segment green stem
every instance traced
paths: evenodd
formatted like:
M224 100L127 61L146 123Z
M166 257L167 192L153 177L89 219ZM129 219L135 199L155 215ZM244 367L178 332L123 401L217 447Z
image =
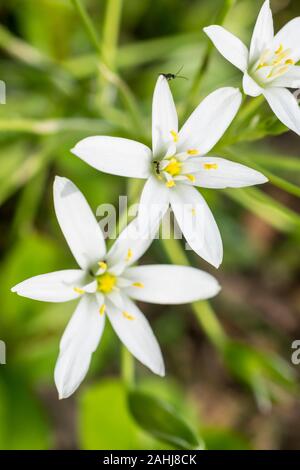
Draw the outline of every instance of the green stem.
M99 98L100 105L103 107L109 106L115 99L115 92L114 87L118 87L122 98L131 114L132 114L132 105L131 100L128 99L128 91L119 78L115 73L116 69L116 62L118 42L120 24L122 8L122 0L107 0L103 29L101 49L101 54L102 64L100 64L100 70L101 74L99 84L100 93ZM135 115L133 114L133 120L135 120Z
M250 98L248 101L244 101L243 105L240 109L236 117L236 121L237 123L241 123L243 122L253 114L254 114L264 101L264 97L265 96L261 95L259 96L254 98Z
M126 83L114 72L109 69L104 63L99 63L99 69L101 74L106 80L108 82L112 84L120 91L120 95L125 107L126 107L131 116L133 125L137 136L144 137L143 119L140 113L138 105L136 101L135 97ZM101 104L102 107L106 107L105 102L103 100L107 99L102 97Z
M201 326L210 340L219 351L223 351L227 340L227 336L222 327L216 315L208 301L199 301L192 304L192 309L198 322ZM189 265L188 258L184 252L179 240L173 238L168 240L164 239L160 240L165 251L171 262L175 264Z
M128 388L132 388L134 384L134 359L130 352L128 351L126 347L122 345L121 348L121 374L124 385Z
M115 65L117 48L119 33L120 24L122 9L123 0L108 0L104 22L102 41L102 58L104 62L111 70L115 70Z
M206 45L203 57L199 67L196 73L189 92L186 103L187 103L184 114L185 118L188 115L199 93L200 86L209 66L213 49L215 48L212 43L208 38ZM224 22L226 17L230 10L233 6L237 0L224 0L223 5L216 18L214 24L222 25Z
M216 316L216 315L208 301L199 301L192 304L193 311L199 323L202 327L208 337L218 350L223 351L227 343L228 338Z
M245 131L248 132L252 117L254 117L257 110L262 105L264 101L264 97L262 95L258 97L254 98L247 99L246 95L243 94L243 100L237 115L233 122L220 140L217 144L215 150L219 151L224 148L235 144L248 139L245 139ZM260 133L254 140L262 139Z
M88 35L92 44L94 45L94 46L100 55L101 51L99 39L93 24L86 10L81 1L82 0L71 0L80 17Z
M71 0L79 15L90 39L96 50L99 56L98 67L101 75L100 85L101 89L100 106L102 109L106 109L112 96L111 90L106 87L107 82L114 85L119 91L124 105L131 115L134 129L138 129L141 137L143 135L142 118L135 97L126 83L114 72L121 15L122 7L122 0L108 0L107 8L103 31L102 47L93 24L86 10L83 6L80 0Z

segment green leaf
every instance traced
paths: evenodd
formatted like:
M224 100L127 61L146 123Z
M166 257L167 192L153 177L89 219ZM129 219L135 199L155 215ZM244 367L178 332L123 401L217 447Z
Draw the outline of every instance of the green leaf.
M274 353L260 351L246 344L236 341L229 340L226 344L223 352L225 362L232 373L242 382L252 389L259 405L262 410L268 410L271 406L271 401L276 398L276 389L273 385L278 385L282 388L294 393L297 390L296 377L290 365Z
M212 427L202 428L201 433L205 441L207 450L250 450L250 445L247 439L243 436L229 429L223 429Z
M251 154L247 155L242 154L230 149L226 149L224 153L226 157L228 157L240 163L248 166L259 171L265 175L269 180L269 182L283 190L297 197L300 197L300 187L275 174L254 161L251 157Z
M22 376L18 370L14 369L8 374L1 375L0 388L0 413L1 417L0 438L0 449L11 450L42 450L47 449L52 446L49 424L48 420L42 407L38 400L25 382Z
M228 189L224 190L229 197L250 211L264 220L278 230L287 233L300 232L300 217L297 213L278 202L271 197L260 190L253 187L238 189Z
M131 390L128 395L128 402L130 411L138 424L150 434L161 440L178 448L183 449L196 449L203 448L203 444L194 430L180 417L175 409L170 404L147 393L137 390Z
M148 436L140 430L131 417L128 411L126 399L126 387L118 380L110 380L108 379L87 388L82 387L80 391L79 402L79 427L79 441L81 449L109 449L113 450L122 449L154 449L165 448L159 443Z

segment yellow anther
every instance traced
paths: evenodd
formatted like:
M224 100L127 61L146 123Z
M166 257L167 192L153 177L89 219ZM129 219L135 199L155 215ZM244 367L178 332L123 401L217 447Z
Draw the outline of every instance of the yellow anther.
M178 142L179 138L179 136L177 132L173 130L170 131L170 132L172 136L173 140L175 143Z
M285 59L290 55L291 51L291 49L287 49L287 50L282 52L282 53L277 56L277 58L276 62L279 63Z
M188 155L194 156L192 155L198 155L199 153L200 152L196 149L190 149L187 151Z
M77 287L74 287L73 290L77 293L81 295L82 295L86 292L81 288Z
M134 287L143 288L144 286L144 284L140 282L135 282L132 284Z
M166 182L166 186L167 188L171 188L175 186L175 184L174 180L171 180Z
M281 43L279 47L275 52L276 55L280 54L283 50L283 46Z
M193 207L191 211L193 216L197 215L196 214L196 209L194 208Z
M105 293L110 293L113 289L115 287L116 281L116 276L107 272L103 274L98 276L97 277L97 288L100 292Z
M172 176L176 176L181 173L180 172L182 164L174 157L172 157L169 161L168 165L164 168L164 171L168 173Z
M103 315L105 313L106 309L106 305L104 304L102 304L99 310L100 315Z
M213 169L217 169L218 167L219 166L215 163L206 163L202 166L204 166L204 169L208 170Z
M191 174L186 174L185 176L192 182L194 183L196 180L195 176Z
M103 261L98 262L98 265L101 269L106 270L107 268L107 263Z
M133 256L133 253L131 249L129 247L125 261L127 262L131 260Z
M294 60L290 59L287 59L285 62L286 65L294 65L295 64Z
M123 311L122 313L125 319L126 318L128 320L134 320L135 318L134 316L130 314L126 311Z

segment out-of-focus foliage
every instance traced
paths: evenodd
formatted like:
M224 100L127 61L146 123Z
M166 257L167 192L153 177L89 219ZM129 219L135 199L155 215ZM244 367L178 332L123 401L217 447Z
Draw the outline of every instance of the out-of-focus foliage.
M54 215L52 196L53 177L57 174L70 178L85 194L94 211L102 203L118 204L118 195L136 192L133 185L127 188L125 179L99 173L72 155L69 150L80 138L94 134L118 135L149 143L152 93L158 72L176 72L182 64L186 80L176 79L170 84L182 119L206 94L221 86L240 86L241 75L214 50L196 93L190 91L207 50L207 40L201 28L213 23L225 4L233 6L225 19L225 26L248 42L261 1L185 0L82 0L96 28L100 52L95 49L71 0L0 0L0 79L6 82L7 103L0 106L0 238L1 254L0 287L1 298L0 337L7 345L7 365L0 365L0 448L166 449L180 447L204 447L208 449L285 448L299 447L299 417L297 368L290 363L291 343L300 333L299 260L300 217L299 213L300 177L299 139L286 131L260 99L246 100L240 113L215 150L220 155L256 168L268 175L270 183L262 188L203 192L219 223L225 247L224 265L217 275L223 287L222 293L209 305L172 307L143 305L161 345L166 362L168 379L149 379L150 373L138 364L136 388L129 388L120 377L119 343L109 326L94 356L88 376L75 396L64 402L58 402L53 379L53 373L60 338L75 304L46 304L19 298L10 292L11 286L28 277L52 270L75 267ZM188 262L207 270L209 266L189 252L183 256L180 243L163 246L156 240L145 258L145 262ZM297 0L273 0L272 4L277 29L300 12Z

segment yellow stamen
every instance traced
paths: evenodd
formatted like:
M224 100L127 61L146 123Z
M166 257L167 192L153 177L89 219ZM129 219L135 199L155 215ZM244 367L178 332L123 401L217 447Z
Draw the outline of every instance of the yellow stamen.
M166 182L166 187L171 188L175 186L175 184L174 180L171 180Z
M104 270L108 269L107 268L107 263L103 261L99 261L101 262L98 262L99 267Z
M144 286L144 284L140 282L135 282L132 284L134 287L143 288Z
M195 155L198 155L199 153L200 152L196 149L190 149L187 151L188 155L193 155L191 156Z
M277 55L277 58L274 62L277 64L284 60L284 59L288 58L289 54L290 56L291 50L292 49L288 49L284 51L281 54Z
M180 172L182 164L174 157L170 159L168 164L165 168L164 171L168 173L172 176L176 176L181 173Z
M123 311L122 313L124 317L128 320L134 320L135 318L134 316L130 314L126 311Z
M281 75L285 73L289 70L289 66L287 66L289 65L285 66L279 69L277 73L274 74L274 76L278 74L279 75Z
M102 315L105 313L106 309L106 305L104 304L102 304L99 311L101 316Z
M267 66L268 64L263 62L259 64L257 68L257 70L258 70L262 68Z
M173 140L175 143L178 142L179 138L179 136L177 132L173 130L170 131L170 132L173 138Z
M115 287L116 281L116 276L107 272L99 276L97 276L97 288L100 292L105 293L110 293L113 289Z
M185 176L192 182L194 183L196 180L195 176L191 174L186 174Z
M191 211L193 216L197 215L196 214L196 209L194 208L193 207Z
M208 170L213 169L217 169L218 167L219 166L215 163L206 163L202 166L204 166L204 169Z
M288 71L289 69L289 64L278 69L272 70L271 71L268 75L267 78L273 78L273 79L282 75Z
M81 288L77 287L74 287L73 290L77 293L81 295L82 295L86 292Z
M259 64L255 70L258 70L264 67L269 67L271 68L270 72L266 78L274 78L281 75L285 73L288 69L284 68L283 65L287 66L294 65L294 61L290 57L292 50L289 48L285 49L282 43L278 48L275 52L276 53L272 52L268 49L263 52L259 60Z
M131 260L132 259L133 253L131 249L129 247L125 261L127 262Z

